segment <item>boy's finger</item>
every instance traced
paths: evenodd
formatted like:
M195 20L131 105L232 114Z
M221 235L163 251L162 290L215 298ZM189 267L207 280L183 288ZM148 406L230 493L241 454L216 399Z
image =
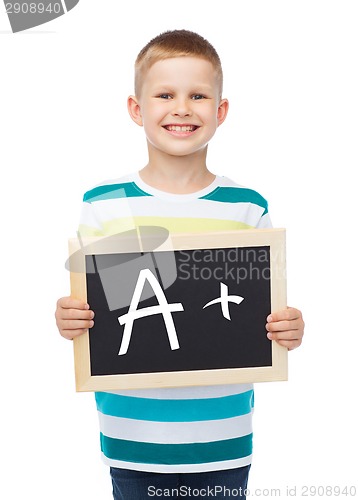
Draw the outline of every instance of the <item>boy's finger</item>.
M70 297L63 297L57 301L57 306L64 309L76 309L87 310L89 309L89 305L83 301L81 300Z
M66 320L62 322L62 326L61 330L69 330L73 331L78 329L85 330L89 328L92 328L94 324L94 320L81 320L75 319L77 320Z
M290 307L286 307L288 308L272 313L267 317L267 321L268 323L280 321L289 321L297 319L300 319L302 316L301 311L295 308Z
M299 340L300 336L298 330L287 330L285 331L273 332L269 332L268 331L267 336L270 340L274 340L279 341L279 340L288 341Z
M84 334L89 330L87 329L78 329L74 330L61 330L61 334L65 339L72 340L76 337L77 337Z
M292 330L297 330L301 329L301 321L297 319L297 320L282 321L272 322L266 324L266 329L271 332L282 332Z
M90 320L94 318L94 313L92 310L70 309L62 309L61 312L61 318L59 319L66 320Z
M281 340L277 341L278 344L282 346L287 348L290 351L300 346L302 342L302 339L298 339L294 340L287 340L289 341Z

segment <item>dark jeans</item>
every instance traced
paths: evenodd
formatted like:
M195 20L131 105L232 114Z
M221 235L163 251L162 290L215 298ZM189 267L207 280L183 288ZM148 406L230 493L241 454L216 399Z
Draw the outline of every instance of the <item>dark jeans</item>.
M248 477L251 465L234 469L210 472L196 473L155 473L141 472L123 469L114 468L110 468L110 472L113 486L113 494L114 500L143 500L163 498L213 498L217 499L230 498L236 498L245 499Z

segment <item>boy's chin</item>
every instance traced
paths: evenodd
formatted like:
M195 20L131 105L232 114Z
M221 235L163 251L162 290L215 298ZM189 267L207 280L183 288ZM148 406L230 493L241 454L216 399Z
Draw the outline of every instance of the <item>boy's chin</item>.
M207 149L207 144L203 146L196 148L185 148L181 147L175 148L167 148L162 150L162 153L167 155L171 157L188 157L197 155L200 156L201 154L205 154Z
M202 155L205 156L207 149L208 143L201 145L190 147L184 144L170 145L154 144L147 140L148 150L151 155L157 155L163 158L167 155L168 159L174 157L183 158Z

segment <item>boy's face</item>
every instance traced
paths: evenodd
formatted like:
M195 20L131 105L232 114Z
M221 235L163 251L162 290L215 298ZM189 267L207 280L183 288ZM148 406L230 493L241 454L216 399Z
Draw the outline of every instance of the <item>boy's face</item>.
M136 123L144 127L150 152L158 151L175 156L184 156L206 150L206 146L214 134L217 128L225 119L228 108L228 100L220 98L218 77L211 63L204 59L193 57L177 57L156 62L147 72L142 84L140 96L136 97L131 96L128 101L128 108L131 116Z

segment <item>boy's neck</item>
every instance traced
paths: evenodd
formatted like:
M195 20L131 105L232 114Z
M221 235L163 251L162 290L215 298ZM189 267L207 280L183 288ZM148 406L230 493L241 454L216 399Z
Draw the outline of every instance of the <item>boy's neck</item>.
M215 180L215 175L209 171L206 165L206 152L201 151L201 154L188 155L184 156L154 155L149 155L149 162L140 172L141 179L147 184L156 189L170 193L177 194L188 194L202 190L211 184Z

